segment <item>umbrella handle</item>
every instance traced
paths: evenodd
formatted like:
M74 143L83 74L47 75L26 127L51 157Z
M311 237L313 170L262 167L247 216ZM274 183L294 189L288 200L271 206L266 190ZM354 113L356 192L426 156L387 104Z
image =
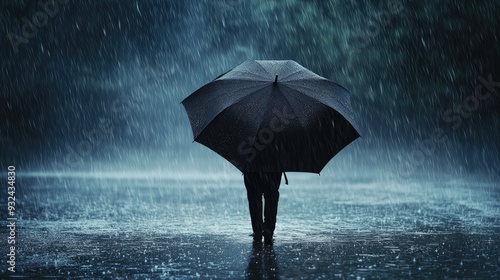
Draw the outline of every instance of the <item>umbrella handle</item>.
M283 172L283 173L285 180L285 184L288 185L288 180L285 172Z

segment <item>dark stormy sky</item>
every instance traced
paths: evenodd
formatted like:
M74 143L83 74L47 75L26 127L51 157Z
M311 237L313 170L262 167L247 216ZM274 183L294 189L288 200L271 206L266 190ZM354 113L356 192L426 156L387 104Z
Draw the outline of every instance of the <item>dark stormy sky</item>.
M500 56L499 51L500 1L421 1L399 0L361 1L286 0L274 1L213 0L209 1L181 0L57 0L53 6L45 0L10 0L0 2L1 83L0 88L0 168L14 164L24 171L64 172L113 171L176 172L184 170L211 172L224 161L219 156L192 141L191 128L180 101L192 92L225 71L248 59L292 59L315 72L344 86L350 91L363 138L357 140L340 153L324 170L328 175L349 172L361 174L373 171L405 177L439 174L443 176L470 176L498 180L500 125Z

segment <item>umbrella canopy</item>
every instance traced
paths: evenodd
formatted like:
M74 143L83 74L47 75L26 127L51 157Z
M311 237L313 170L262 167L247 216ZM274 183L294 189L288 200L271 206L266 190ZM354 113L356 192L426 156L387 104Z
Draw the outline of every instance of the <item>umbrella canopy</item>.
M200 143L211 149L229 161L243 172L262 171L291 171L319 173L334 155L360 136L356 128L348 91L339 85L310 71L294 61L257 61L244 62L199 89L182 101L188 115L195 141Z

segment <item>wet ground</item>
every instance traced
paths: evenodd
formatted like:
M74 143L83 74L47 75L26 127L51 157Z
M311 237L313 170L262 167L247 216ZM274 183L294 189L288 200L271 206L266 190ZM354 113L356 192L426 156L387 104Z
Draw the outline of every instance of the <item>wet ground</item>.
M275 242L273 247L252 244L250 223L242 177L184 179L168 178L154 180L111 178L66 178L62 181L54 179L19 178L17 188L17 258L15 274L7 273L6 261L2 261L2 274L30 278L57 276L64 278L167 279L213 278L242 279L406 278L410 277L500 279L500 192L497 184L457 180L444 182L423 181L398 183L381 179L367 178L336 180L315 176L296 178L289 175L290 185L282 185ZM2 252L7 252L7 242L1 243ZM2 229L6 222L2 215Z

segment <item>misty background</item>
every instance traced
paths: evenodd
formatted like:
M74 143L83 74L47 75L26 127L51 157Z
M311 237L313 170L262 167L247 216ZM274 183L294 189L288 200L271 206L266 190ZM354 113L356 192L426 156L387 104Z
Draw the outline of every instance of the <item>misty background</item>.
M39 1L14 0L0 2L1 61L0 106L0 167L15 165L19 172L27 172L66 174L95 172L201 176L221 172L239 175L239 171L215 153L193 141L187 116L180 102L191 93L224 72L249 59L291 59L348 89L362 136L342 151L326 166L321 175L344 176L360 176L368 174L398 178L419 177L471 177L498 182L500 140L500 86L499 19L500 5L499 1L413 1L407 0L351 1L264 1L250 0L175 1L165 0L124 1L59 0L56 7L39 5Z

